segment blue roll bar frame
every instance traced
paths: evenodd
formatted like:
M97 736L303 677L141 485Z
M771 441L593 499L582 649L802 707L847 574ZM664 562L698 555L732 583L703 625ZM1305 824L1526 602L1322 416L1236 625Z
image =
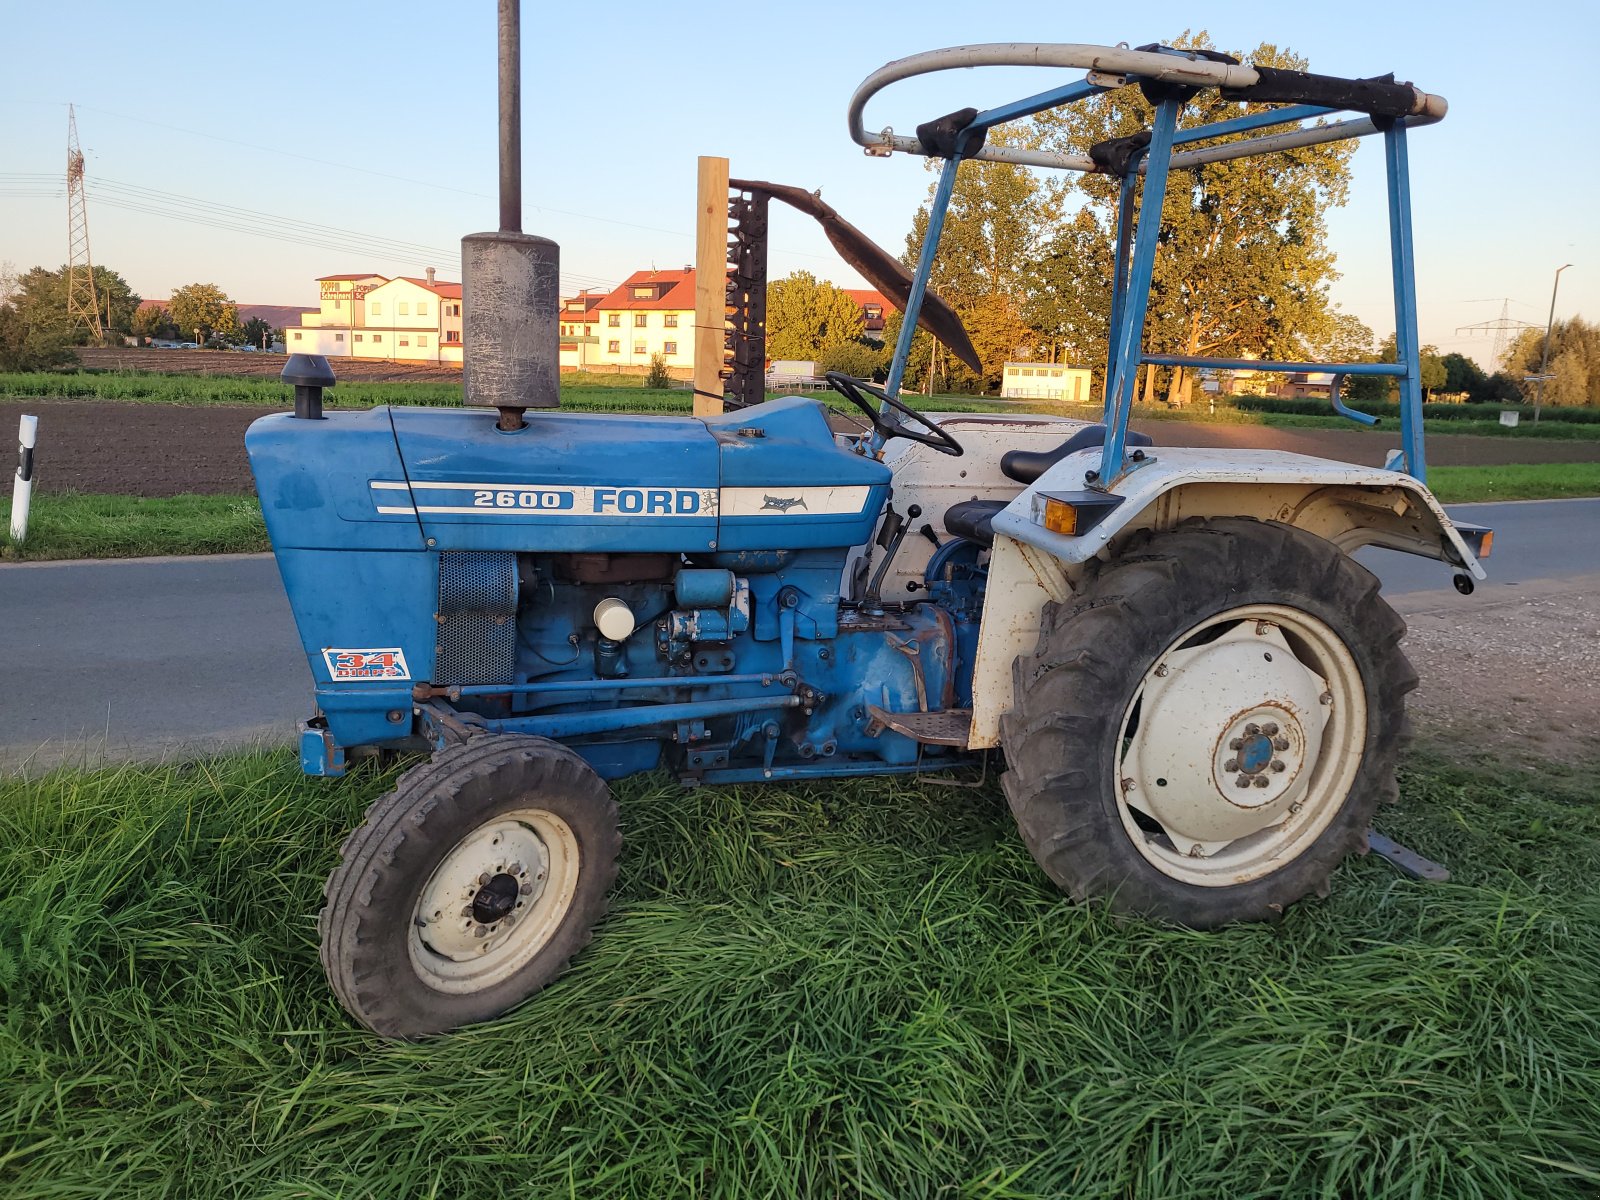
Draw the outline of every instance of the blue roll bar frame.
M1310 126L1304 124L1345 110L1306 104L1284 104L1230 120L1179 130L1177 124L1185 99L1170 95L1156 103L1149 144L1123 175L1117 206L1116 247L1103 411L1107 431L1098 470L1090 475L1090 486L1108 491L1153 456L1134 459L1127 451L1126 438L1137 374L1144 365L1203 367L1285 373L1320 372L1332 374L1331 405L1336 413L1370 425L1377 419L1346 407L1338 393L1346 375L1397 378L1400 391L1401 470L1426 484L1413 238L1406 128L1442 119L1444 102L1419 92L1418 115L1390 120L1371 118ZM1397 350L1395 363L1324 364L1145 353L1143 337L1169 169L1278 152L1290 146L1364 137L1378 132L1384 137ZM1080 101L1115 88L1155 80L1133 72L1111 77L1093 69L1086 78L977 113L954 140L939 177L885 389L888 396L900 395L917 321L927 291L959 169L974 138L1003 123ZM970 65L995 65L991 55L987 62L957 61L907 69L913 60L887 65L860 87L850 107L852 136L877 157L898 149L935 156L886 130L875 138L862 134L859 118L866 99L882 86L906 75ZM1046 164L1036 154L1018 155L988 150L972 157L1065 169L1085 169L1082 160L1060 155ZM1297 129L1175 155L1178 147L1283 126ZM929 53L927 60L1001 48L979 47ZM884 434L875 432L868 443L873 454L881 450ZM1162 49L1156 54L1189 59L1187 52ZM880 411L885 422L893 419L887 404ZM1156 62L1152 55L1134 55L1142 61Z

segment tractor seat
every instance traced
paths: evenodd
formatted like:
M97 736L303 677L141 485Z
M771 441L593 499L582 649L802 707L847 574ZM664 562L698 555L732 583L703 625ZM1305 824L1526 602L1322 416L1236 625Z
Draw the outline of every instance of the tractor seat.
M1050 467L1067 456L1080 450L1103 445L1107 430L1103 424L1092 424L1079 429L1054 450L1041 452L1014 449L1004 454L1000 462L1001 471L1009 478L1025 485L1031 485ZM1149 436L1129 430L1126 435L1126 445L1130 447L1150 446L1154 443ZM951 528L947 515L946 528Z
M984 546L991 546L994 538L992 523L994 516L1008 506L1009 500L983 500L975 499L956 503L946 510L943 520L945 529L949 533Z

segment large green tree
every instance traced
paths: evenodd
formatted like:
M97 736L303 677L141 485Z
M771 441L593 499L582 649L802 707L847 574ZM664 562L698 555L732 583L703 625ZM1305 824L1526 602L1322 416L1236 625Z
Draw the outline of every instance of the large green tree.
M67 267L52 271L43 267L35 267L15 277L11 302L31 330L56 330L62 339L79 344L89 341L92 335L88 329L69 321L67 314ZM93 269L97 302L104 327L111 334L131 333L131 321L142 300L121 275L108 268L99 265Z
M966 326L984 369L977 377L927 340L918 339L920 365L931 367L929 375L948 371L950 387L997 387L1005 360L1032 354L1039 339L1028 310L1034 271L1060 209L1054 191L1029 170L1009 164L973 161L959 166L929 285L954 308ZM914 269L926 237L936 182L930 184L928 198L914 216L902 261ZM1019 135L999 129L990 137L991 144L1013 144Z
M799 271L768 285L766 327L766 355L772 359L816 360L833 348L858 340L865 327L861 308L850 296L830 282L818 279L809 272Z
M1547 373L1554 377L1543 382L1542 403L1564 405L1600 405L1600 325L1591 324L1579 316L1554 323L1551 329ZM1517 379L1539 373L1544 351L1545 335L1541 329L1524 330L1507 354L1507 374ZM1538 383L1525 382L1525 394L1531 401L1538 388Z
M169 302L168 310L174 323L185 336L195 335L195 340L203 342L215 334L229 341L236 339L240 328L237 306L218 285L210 283L194 283L175 290Z
M1165 204L1145 338L1146 350L1194 355L1297 358L1322 331L1330 314L1326 287L1335 276L1334 256L1327 246L1325 213L1345 200L1352 145L1347 142L1295 149L1278 154L1171 172ZM1034 128L1041 147L1082 154L1092 143L1133 134L1152 125L1154 110L1138 89L1125 87L1034 119ZM1179 121L1180 129L1237 117L1262 107L1225 100L1208 90L1186 104ZM1095 213L1102 229L1113 228L1119 181L1110 175L1075 176L1079 196ZM1239 57L1256 65L1306 70L1306 59L1269 43ZM1172 371L1167 398L1178 404L1187 396L1190 371ZM1204 32L1176 39L1175 46L1213 49Z

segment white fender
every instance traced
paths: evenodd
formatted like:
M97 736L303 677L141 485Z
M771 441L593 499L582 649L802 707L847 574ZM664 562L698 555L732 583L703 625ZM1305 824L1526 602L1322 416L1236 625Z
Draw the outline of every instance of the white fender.
M1115 551L1117 540L1138 529L1167 529L1194 517L1248 516L1290 524L1327 539L1347 553L1365 545L1376 545L1441 560L1482 579L1487 576L1474 554L1426 486L1407 474L1278 451L1160 447L1111 490L1124 501L1084 534L1070 537L1048 531L1035 517L1036 494L1084 491L1086 473L1099 467L1100 449L1081 451L1054 465L992 520L995 533L974 675L971 748L999 745L998 720L1013 704L1012 666L1018 655L1035 649L1044 604L1069 599L1087 561Z

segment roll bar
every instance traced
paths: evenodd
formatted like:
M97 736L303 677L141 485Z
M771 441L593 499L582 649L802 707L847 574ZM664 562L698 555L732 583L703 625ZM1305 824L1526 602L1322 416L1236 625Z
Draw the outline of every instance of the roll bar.
M1217 87L1234 99L1276 103L1297 102L1324 106L1321 111L1353 110L1370 113L1369 117L1175 154L1170 165L1178 169L1375 133L1383 127L1374 119L1402 119L1407 126L1441 121L1449 108L1444 98L1388 79L1358 80L1247 66L1208 52L1153 47L1134 49L1087 44L1001 43L935 49L890 62L869 75L854 92L846 112L850 138L873 156L887 156L896 151L940 158L940 153L917 138L894 134L892 126L871 134L864 127L864 110L871 98L891 84L921 75L984 66L1016 66L1081 69L1090 73L1084 81L976 115L972 128L979 130L1136 81L1196 88ZM1093 173L1099 169L1090 156L986 145L962 158Z
M1337 394L1346 374L1395 377L1401 392L1401 459L1404 471L1426 482L1413 246L1406 129L1440 121L1449 109L1444 99L1389 76L1354 79L1247 65L1217 51L1148 45L1132 49L1082 44L1007 43L956 47L922 53L886 64L869 75L852 95L846 115L851 138L872 156L887 157L896 150L943 160L885 391L898 395L960 163L973 160L1106 174L1120 179L1104 408L1105 436L1099 469L1086 473L1087 486L1108 491L1153 456L1127 454L1127 434L1136 374L1146 364L1277 371L1322 370L1335 375L1330 397L1334 410L1355 420L1371 420L1342 404ZM1142 338L1169 172L1341 140L1381 133L1385 144L1398 361L1391 364L1278 363L1146 353ZM865 132L863 116L867 103L888 85L914 76L982 66L1032 66L1086 70L1087 76L982 112L969 107L920 125L915 137ZM996 126L1130 85L1139 86L1154 109L1151 127L1138 134L1102 141L1081 155L986 144L987 132ZM1216 87L1224 98L1259 106L1241 116L1179 130L1180 111L1197 90ZM862 448L876 454L885 436L880 428ZM1321 120L1339 112L1359 115L1329 122ZM1142 178L1142 196L1135 205L1136 186Z

